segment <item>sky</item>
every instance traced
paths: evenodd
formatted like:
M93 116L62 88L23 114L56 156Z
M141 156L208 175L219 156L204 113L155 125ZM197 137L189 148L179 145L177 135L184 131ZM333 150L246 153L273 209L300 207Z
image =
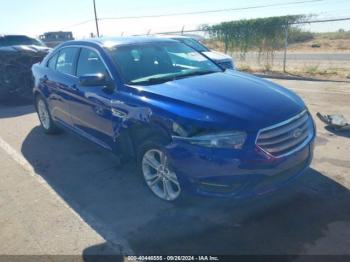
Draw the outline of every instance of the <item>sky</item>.
M154 33L173 31L180 31L183 27L187 30L195 29L202 24L213 24L225 21L274 16L298 14L315 15L313 19L343 18L350 17L350 0L321 0L317 2L296 4L255 9L231 11L206 14L173 16L169 17L113 20L103 20L99 22L101 34L106 36ZM45 32L62 30L67 31L73 31L75 38L82 38L89 37L90 33L96 33L94 20L77 26L77 24L94 18L93 5L93 0L0 0L0 34L25 34L36 37ZM279 4L289 2L298 2L302 0L222 0L145 0L141 1L131 0L96 0L97 10L99 18L151 15L213 10L229 8L241 8L262 5ZM322 23L304 27L308 30L323 32L328 31L335 31L341 28L350 31L350 21Z

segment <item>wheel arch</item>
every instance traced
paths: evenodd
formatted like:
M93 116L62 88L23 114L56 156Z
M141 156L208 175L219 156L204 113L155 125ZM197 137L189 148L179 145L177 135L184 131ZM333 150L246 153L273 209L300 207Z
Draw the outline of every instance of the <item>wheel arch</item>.
M37 109L37 99L40 97L44 98L43 94L38 90L36 88L33 92L33 102L36 109Z
M136 122L128 125L128 127L123 129L120 133L117 140L117 147L120 146L122 153L130 157L136 157L138 147L144 140L159 136L160 137L164 138L164 140L170 143L171 141L171 135L169 131L165 126L165 125L157 121L153 121L151 122Z
M40 96L45 99L45 98L44 94L38 89L36 87L33 91L33 98L35 103L36 99Z

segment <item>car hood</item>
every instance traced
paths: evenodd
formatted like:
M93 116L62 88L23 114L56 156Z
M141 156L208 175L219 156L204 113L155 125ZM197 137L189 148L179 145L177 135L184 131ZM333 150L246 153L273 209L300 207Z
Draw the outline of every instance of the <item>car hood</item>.
M218 114L220 119L225 119L223 124L230 127L243 128L247 130L257 130L281 122L290 118L305 110L305 106L302 100L294 93L276 84L247 74L230 70L225 72L221 72L205 75L186 78L150 86L136 87L142 92L142 96L154 101L163 101L167 111L175 110L177 114L183 116L190 112L202 112L203 121L210 119L218 119ZM213 113L213 117L209 116Z
M207 52L203 52L204 55L211 59L215 61L232 61L232 57L230 57L230 56L219 52L213 51L209 51Z
M0 47L0 51L9 52L35 52L33 53L42 52L48 53L53 49L44 46L30 45L14 45L16 46L12 46Z

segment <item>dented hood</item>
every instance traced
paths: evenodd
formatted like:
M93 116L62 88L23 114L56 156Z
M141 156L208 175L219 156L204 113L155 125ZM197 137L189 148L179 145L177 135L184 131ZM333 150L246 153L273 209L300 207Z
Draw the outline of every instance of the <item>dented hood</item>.
M294 93L274 83L255 77L251 75L234 71L228 70L225 72L221 72L181 79L160 84L142 87L143 91L142 94L151 99L154 95L159 102L159 99L168 100L165 104L172 102L177 106L173 107L167 106L166 110L177 110L180 113L190 107L210 115L210 112L223 115L232 119L224 121L234 121L226 124L230 124L235 121L240 123L245 127L253 130L272 125L290 118L305 110L305 106L302 100ZM179 104L183 108L179 111Z

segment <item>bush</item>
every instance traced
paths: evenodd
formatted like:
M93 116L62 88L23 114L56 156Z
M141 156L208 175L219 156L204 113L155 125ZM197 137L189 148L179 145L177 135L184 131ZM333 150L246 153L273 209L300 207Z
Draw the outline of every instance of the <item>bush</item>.
M290 28L289 33L289 43L300 43L309 41L314 39L314 34L308 31L303 31L299 28Z
M314 65L306 67L305 72L309 74L314 75L318 73L319 71L319 66L317 65Z
M319 43L314 43L310 46L313 48L320 48L321 46L321 44Z
M246 19L234 21L226 22L210 26L202 26L202 29L208 30L211 36L225 43L225 52L229 49L234 50L238 50L242 53L246 53L249 49L257 49L261 52L272 52L276 49L284 46L285 34L286 26L288 26L288 30L293 29L296 33L298 29L294 29L293 23L304 20L306 16L300 15L296 15L292 16L286 16L272 17L253 19L246 20Z

